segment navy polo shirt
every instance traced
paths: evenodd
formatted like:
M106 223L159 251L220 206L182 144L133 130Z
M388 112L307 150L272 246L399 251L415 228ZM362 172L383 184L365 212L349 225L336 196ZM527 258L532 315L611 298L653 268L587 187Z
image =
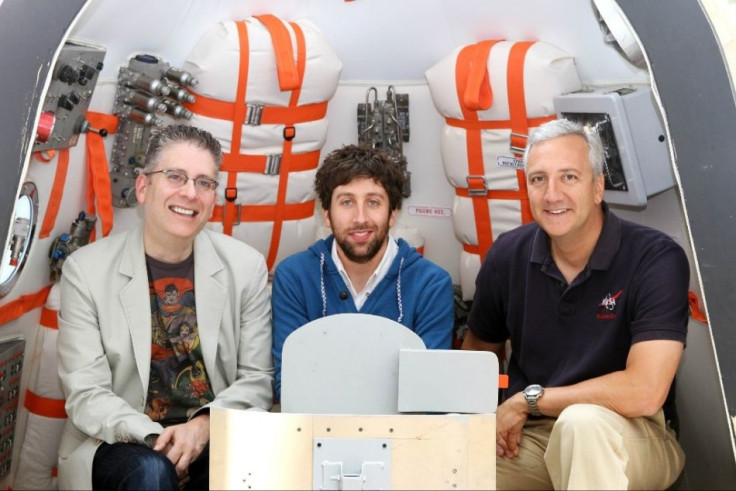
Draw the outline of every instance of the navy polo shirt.
M476 280L476 291L468 322L469 329L481 340L496 343L511 340L511 355L508 368L509 380L508 398L533 382L546 387L564 386L624 369L630 346L636 342L658 339L686 341L688 313L689 264L684 251L674 240L660 231L618 218L603 202L604 218L603 229L587 267L568 285L552 259L548 235L534 222L500 235L489 250ZM674 389L672 387L664 407L668 418L673 417Z

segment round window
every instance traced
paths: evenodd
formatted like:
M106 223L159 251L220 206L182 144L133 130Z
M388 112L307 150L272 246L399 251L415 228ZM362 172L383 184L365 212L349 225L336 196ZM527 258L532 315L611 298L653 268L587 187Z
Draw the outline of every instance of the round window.
M36 187L32 182L24 182L20 194L16 202L9 243L9 247L3 254L0 266L0 297L7 295L14 285L22 271L28 256L35 230L38 214L38 201Z

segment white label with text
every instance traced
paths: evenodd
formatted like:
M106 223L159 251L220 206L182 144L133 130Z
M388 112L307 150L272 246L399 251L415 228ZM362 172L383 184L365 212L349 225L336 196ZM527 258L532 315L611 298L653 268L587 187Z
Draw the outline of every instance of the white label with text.
M452 216L452 209L448 207L417 206L409 206L408 211L409 215L414 216L425 216L447 218Z
M523 170L524 166L523 159L516 158L512 157L498 156L497 159L497 165L500 167L505 167L518 169Z

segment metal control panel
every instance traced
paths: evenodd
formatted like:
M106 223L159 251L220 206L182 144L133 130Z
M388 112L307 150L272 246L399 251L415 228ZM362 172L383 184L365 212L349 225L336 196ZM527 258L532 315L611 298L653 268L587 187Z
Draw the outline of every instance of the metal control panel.
M25 348L25 340L21 337L0 340L0 479L10 472L12 461L12 457L20 392L20 385Z
M409 141L410 134L409 115L409 94L397 94L394 87L389 85L385 100L378 100L378 92L375 87L371 87L367 90L365 103L359 103L357 113L358 139L359 143L385 150L393 160L399 164L405 176L405 185L402 193L405 198L411 195L410 173L407 169L407 160L403 153L403 143Z
M120 118L111 156L111 180L113 205L122 208L131 207L137 204L134 188L135 179L145 164L145 155L150 137L154 128L163 127L169 120L190 120L193 114L182 104L194 102L196 97L187 88L198 86L198 80L188 72L175 67L153 55L141 54L129 60L128 66L121 67L118 76L118 82L113 111Z
M85 116L103 64L106 50L102 47L81 42L68 40L63 47L53 71L51 82L44 101L35 139L33 150L38 151L71 147L76 145L80 134L92 130Z

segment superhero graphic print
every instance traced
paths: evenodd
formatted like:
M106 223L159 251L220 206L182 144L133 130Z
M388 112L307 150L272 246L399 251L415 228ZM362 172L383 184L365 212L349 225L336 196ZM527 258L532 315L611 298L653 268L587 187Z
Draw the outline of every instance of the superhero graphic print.
M173 424L185 422L192 413L214 399L204 365L197 324L194 296L194 287L190 279L178 277L157 278L150 283L150 292L152 319L152 336L151 369L147 401L145 411L150 418L163 424Z

